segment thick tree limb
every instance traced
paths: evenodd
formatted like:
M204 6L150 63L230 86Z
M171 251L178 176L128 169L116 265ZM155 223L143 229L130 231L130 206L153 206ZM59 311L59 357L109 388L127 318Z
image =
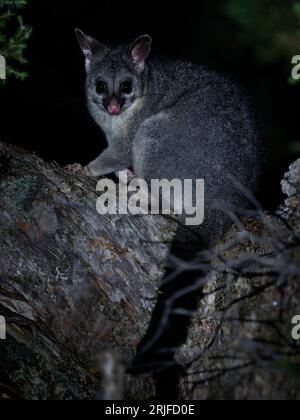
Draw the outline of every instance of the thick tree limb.
M0 397L39 399L138 399L151 398L155 393L155 383L151 376L136 378L126 372L149 325L166 261L166 257L177 227L174 221L161 217L99 216L96 210L96 181L68 174L55 164L46 164L37 157L8 145L0 144L0 315L6 316L8 331L7 340L0 341ZM214 271L198 280L203 294L196 313L170 304L169 311L185 318L192 317L186 343L172 350L176 355L174 362L182 373L179 389L181 399L299 399L300 346L291 336L291 317L300 313L299 296L300 261L299 257L300 161L293 163L282 185L288 198L276 215L267 215L259 208L249 217L237 219L239 226L214 250L208 250L189 265L175 260L179 272L189 271L206 272L209 266ZM157 328L169 328L168 319L162 319ZM189 293L188 287L183 283L177 294ZM170 352L170 348L160 348L160 352ZM176 299L176 293L166 303Z
M132 360L138 344L146 331L156 299L156 295L169 247L176 227L174 223L160 216L100 216L96 211L96 181L68 174L55 164L46 164L34 155L5 144L0 144L0 314L6 317L8 334L7 340L0 341L0 355L2 375L19 396L29 399L51 399L126 398L135 399L152 397L154 390L152 379L137 379L123 373Z

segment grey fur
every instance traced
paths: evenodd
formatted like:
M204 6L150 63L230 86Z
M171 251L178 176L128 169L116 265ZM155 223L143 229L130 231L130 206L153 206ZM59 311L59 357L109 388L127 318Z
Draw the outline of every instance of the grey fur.
M260 133L253 113L246 97L236 85L221 75L204 67L186 62L149 57L139 68L133 63L127 46L110 49L99 44L99 50L93 53L87 67L86 91L90 113L106 135L108 147L96 160L87 166L92 176L99 176L131 167L138 177L147 179L189 179L204 178L206 186L206 218L201 230L208 244L213 241L228 227L230 220L215 206L245 206L245 199L229 178L229 174L253 192L256 188L261 169L262 159L262 151ZM133 93L129 96L121 113L113 116L108 114L95 90L95 82L98 78L105 79L110 84L125 78L131 78L133 82Z

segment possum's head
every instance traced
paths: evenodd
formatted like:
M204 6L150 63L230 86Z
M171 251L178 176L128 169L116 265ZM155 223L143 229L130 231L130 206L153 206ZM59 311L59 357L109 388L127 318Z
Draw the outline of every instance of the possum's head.
M79 44L84 55L87 75L87 95L90 108L93 114L104 112L111 116L115 116L120 114L131 107L144 94L143 77L146 60L150 54L152 41L150 36L146 35L137 38L131 45L114 48L110 48L102 44L93 38L76 29L75 31Z

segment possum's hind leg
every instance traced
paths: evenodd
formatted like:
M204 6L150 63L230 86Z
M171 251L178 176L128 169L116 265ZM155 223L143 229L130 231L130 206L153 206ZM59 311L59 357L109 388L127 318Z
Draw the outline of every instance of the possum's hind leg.
M143 178L149 181L154 178L166 178L167 173L166 170L168 167L172 170L173 166L176 165L176 156L171 154L171 150L168 150L168 142L165 142L163 137L167 136L170 131L170 115L166 112L161 112L152 117L147 119L141 126L136 134L133 144L133 168L138 177Z

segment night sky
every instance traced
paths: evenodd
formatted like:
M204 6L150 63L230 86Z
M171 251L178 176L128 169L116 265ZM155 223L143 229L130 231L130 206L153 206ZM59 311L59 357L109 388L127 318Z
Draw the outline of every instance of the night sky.
M55 160L64 165L68 163L78 162L85 164L96 157L105 145L101 132L89 116L85 105L84 88L84 61L74 35L74 28L78 27L104 42L116 42L129 43L140 34L149 33L153 38L153 49L159 54L186 58L192 61L209 65L241 81L248 90L266 127L266 136L274 153L272 164L271 177L278 181L289 164L296 156L291 154L284 139L297 138L298 131L297 122L299 89L289 87L286 81L281 63L270 66L258 66L250 50L239 43L237 37L238 31L233 22L222 13L221 5L222 1L159 2L73 1L62 0L49 2L32 0L26 10L24 21L33 27L33 34L27 51L29 79L24 83L11 80L0 92L1 139L7 142L14 143L35 152L47 160Z

